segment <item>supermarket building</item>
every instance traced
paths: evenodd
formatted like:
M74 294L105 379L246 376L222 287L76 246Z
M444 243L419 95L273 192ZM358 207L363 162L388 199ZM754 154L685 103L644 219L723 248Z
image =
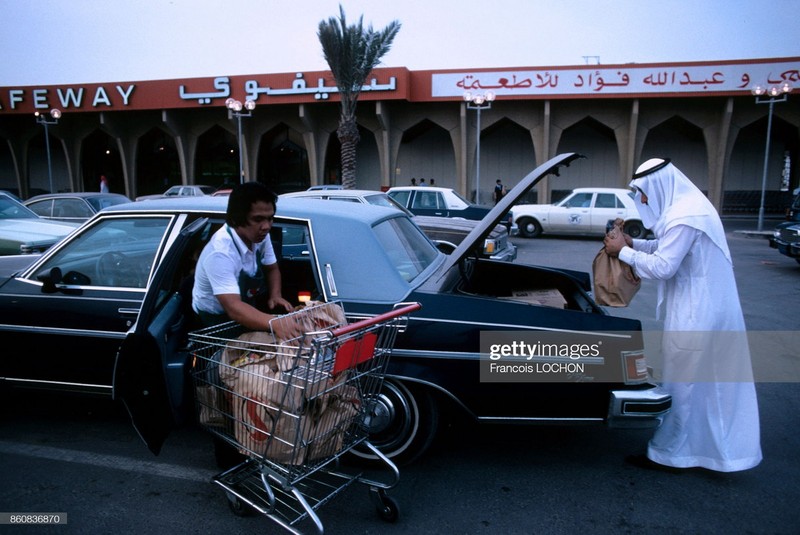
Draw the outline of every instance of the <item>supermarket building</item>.
M376 190L425 178L474 198L477 186L485 203L496 178L511 186L542 162L561 152L578 152L588 157L538 185L527 200L546 203L577 186L625 187L637 164L650 156L669 157L703 190L722 213L754 213L759 209L766 155L766 212L780 213L800 181L797 165L800 152L800 57L734 61L410 71L404 68L377 68L362 88L357 111L361 140L358 147L357 187ZM280 193L339 181L338 90L329 71L300 72L179 79L0 88L0 189L16 191L24 198L43 191L97 191L101 174L109 178L112 190L132 197L159 192L174 184L228 185L241 179L262 181ZM753 97L753 86L786 84L796 88L784 101ZM496 100L478 112L462 98L467 90L473 94L495 93ZM256 103L250 116L235 116L224 105L229 98ZM48 113L56 107L63 115L55 122ZM770 121L769 151L766 141Z

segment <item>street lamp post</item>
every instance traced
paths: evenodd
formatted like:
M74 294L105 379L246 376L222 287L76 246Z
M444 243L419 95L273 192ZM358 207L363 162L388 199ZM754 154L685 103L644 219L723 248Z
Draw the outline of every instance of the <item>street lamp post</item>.
M233 98L229 98L224 102L229 111L229 116L236 117L238 124L238 135L237 139L238 143L239 161L240 183L245 183L245 177L243 159L242 128L242 117L252 117L252 110L256 107L256 103L251 100L246 100L244 104L240 101ZM247 112L242 111L243 107Z
M466 108L470 110L476 110L477 115L476 132L476 204L480 204L480 152L481 130L481 111L485 109L490 109L492 103L496 97L494 93L490 91L483 94L474 94L468 91L463 94L463 98L466 103Z
M40 114L40 112L35 112L36 122L44 126L45 140L47 161L49 185L51 193L55 193L53 182L51 157L48 127L50 125L56 125L62 113L58 108L52 108L49 113L51 119L48 119L46 115Z
M769 104L767 130L761 189L761 197L758 218L758 231L762 231L763 227L768 164L770 145L770 140L772 121L774 103L779 102L785 102L793 87L786 81L779 85L772 85L768 87L757 85L752 88L751 92L756 98L756 104Z

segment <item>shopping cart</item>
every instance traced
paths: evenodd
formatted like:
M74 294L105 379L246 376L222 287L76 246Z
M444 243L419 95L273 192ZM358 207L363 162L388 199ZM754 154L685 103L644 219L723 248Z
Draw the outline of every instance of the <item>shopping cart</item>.
M405 328L410 313L421 308L419 303L397 304L392 311L371 318L349 322L339 302L309 306L292 313L276 317L271 323L272 332L286 332L285 326L299 326L304 335L286 340L275 340L270 332L248 332L233 321L190 333L194 361L192 368L200 425L245 456L245 461L213 478L225 491L231 510L241 515L254 511L260 512L294 533L300 533L298 524L307 519L321 535L324 527L315 511L355 482L367 485L380 516L386 521L395 522L399 514L397 503L385 492L399 482L399 469L367 440L369 421L380 390L397 333ZM379 481L367 477L363 471L347 471L340 461L341 456L356 447L369 450L388 471L388 481Z

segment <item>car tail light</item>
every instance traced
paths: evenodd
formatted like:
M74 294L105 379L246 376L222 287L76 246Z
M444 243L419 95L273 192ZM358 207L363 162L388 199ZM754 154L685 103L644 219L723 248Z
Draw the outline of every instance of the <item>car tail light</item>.
M311 292L307 291L299 291L298 294L298 302L305 304L311 300Z
M648 381L648 373L646 360L643 349L635 351L622 351L622 365L625 384L639 384Z

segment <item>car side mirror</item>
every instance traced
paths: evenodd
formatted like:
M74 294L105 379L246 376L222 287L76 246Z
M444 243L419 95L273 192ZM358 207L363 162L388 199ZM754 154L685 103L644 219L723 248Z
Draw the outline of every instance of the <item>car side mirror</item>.
M42 293L50 294L60 292L69 295L78 295L82 294L82 289L70 289L57 287L58 284L63 283L69 285L75 285L82 286L91 284L91 279L87 276L81 273L75 271L71 271L64 275L59 267L53 267L47 275L40 275L37 279L43 283L42 289Z
M58 267L53 267L47 275L39 275L38 280L43 283L42 289L42 293L56 293L59 289L55 286L62 281L62 270Z

